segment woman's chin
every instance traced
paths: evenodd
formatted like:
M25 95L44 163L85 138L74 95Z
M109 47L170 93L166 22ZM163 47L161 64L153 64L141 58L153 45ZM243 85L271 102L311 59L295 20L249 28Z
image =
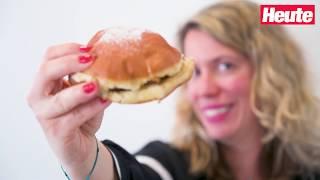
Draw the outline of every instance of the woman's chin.
M232 130L230 129L209 129L211 130L207 130L207 133L212 140L217 141L225 141L233 137L233 133L234 134Z

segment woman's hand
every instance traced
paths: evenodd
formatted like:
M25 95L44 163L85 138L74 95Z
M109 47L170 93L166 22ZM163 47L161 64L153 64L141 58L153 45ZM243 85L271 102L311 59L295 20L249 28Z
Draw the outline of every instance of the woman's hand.
M36 75L34 83L28 96L28 102L36 116L47 138L50 145L63 166L68 173L73 173L67 171L88 170L79 176L85 177L91 168L95 156L96 146L95 135L101 124L104 110L111 102L101 100L98 96L99 92L96 82L92 82L80 84L66 88L64 85L63 77L75 72L81 71L87 68L95 60L87 52L89 48L80 46L79 44L71 43L49 47L43 61Z

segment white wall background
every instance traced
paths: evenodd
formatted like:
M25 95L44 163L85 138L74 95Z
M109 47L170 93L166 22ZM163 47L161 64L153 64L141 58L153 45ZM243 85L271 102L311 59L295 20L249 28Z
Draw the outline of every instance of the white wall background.
M65 42L77 42L85 44L97 30L107 27L117 26L140 27L151 29L162 34L170 43L174 44L175 31L180 24L197 10L213 2L209 0L191 0L187 1L171 0L137 0L133 1L129 0L93 0L89 1L83 0L58 0L52 1L28 0L0 0L0 75L1 79L0 92L1 103L0 108L1 115L0 122L0 180L7 180L64 179L58 163L48 145L40 127L26 103L25 97L44 52L48 46ZM175 93L159 103L150 103L142 105L118 105L114 104L106 110L105 116L102 126L97 135L99 139L109 138L117 142L131 152L135 151L152 139L167 140L174 120L174 105ZM290 30L305 50L310 69L313 74L315 83L319 82L320 74L319 50L320 34L320 5L317 0L274 0L266 2L271 3L307 3L316 4L317 18L315 26L291 26ZM320 90L319 85L315 89Z

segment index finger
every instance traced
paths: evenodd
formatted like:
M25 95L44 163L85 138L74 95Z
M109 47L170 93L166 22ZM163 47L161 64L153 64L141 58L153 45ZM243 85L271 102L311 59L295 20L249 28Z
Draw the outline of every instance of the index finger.
M54 45L49 47L46 51L44 59L47 60L55 59L60 57L76 53L83 51L88 51L89 49L89 48L83 45L76 43L66 43L64 44Z

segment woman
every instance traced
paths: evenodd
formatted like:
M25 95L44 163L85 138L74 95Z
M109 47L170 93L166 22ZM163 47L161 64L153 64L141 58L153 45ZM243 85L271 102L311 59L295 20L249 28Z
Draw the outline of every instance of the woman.
M49 48L29 96L28 101L43 128L49 142L60 161L67 177L71 179L166 179L190 180L211 179L263 180L270 179L320 179L318 175L320 163L320 139L318 107L317 100L313 95L306 76L305 64L297 46L280 26L260 26L259 21L259 6L246 1L227 1L212 6L203 10L183 26L179 34L180 47L186 56L193 57L196 67L192 79L184 86L177 106L178 118L174 132L173 141L167 144L159 141L151 142L133 156L111 141L96 142L95 134L101 123L104 110L111 102L99 100L96 86L94 82L63 89L62 79L65 75L82 70L89 66L93 59L85 53L89 49L76 44L64 44Z

